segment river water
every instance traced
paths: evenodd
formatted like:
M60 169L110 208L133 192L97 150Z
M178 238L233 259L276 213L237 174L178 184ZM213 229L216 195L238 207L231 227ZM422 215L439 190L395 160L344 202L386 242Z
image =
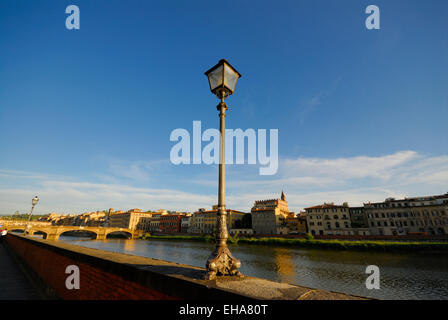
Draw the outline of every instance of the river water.
M429 253L410 254L406 253L388 253L324 250L240 244L238 245L228 245L234 256L242 261L242 266L240 270L245 275L309 287L341 292L361 296L383 299L448 299L448 255ZM60 240L81 246L165 260L194 266L203 267L209 255L214 248L214 244L190 241L186 242L167 240L128 240L122 239L90 240L77 237L61 236ZM380 289L366 289L365 283L368 276L365 272L368 265L377 265L380 270Z

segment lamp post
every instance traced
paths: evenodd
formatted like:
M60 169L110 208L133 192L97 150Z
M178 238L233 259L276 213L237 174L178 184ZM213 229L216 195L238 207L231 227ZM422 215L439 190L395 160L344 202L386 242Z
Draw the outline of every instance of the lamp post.
M33 210L36 204L38 203L39 199L36 195L32 200L32 206L31 211L29 216L28 221L25 227L24 234L25 235L26 235L28 227L29 222L30 222Z
M236 84L241 75L227 60L221 59L217 64L204 73L208 78L211 92L217 96L221 101L216 108L219 110L220 124L220 153L219 174L218 197L218 205L216 229L215 237L216 241L216 247L209 257L206 264L207 274L205 277L208 280L212 280L218 275L228 275L243 276L238 270L241 265L241 261L233 257L227 246L228 231L227 230L227 213L225 203L225 112L228 108L224 100L235 91Z

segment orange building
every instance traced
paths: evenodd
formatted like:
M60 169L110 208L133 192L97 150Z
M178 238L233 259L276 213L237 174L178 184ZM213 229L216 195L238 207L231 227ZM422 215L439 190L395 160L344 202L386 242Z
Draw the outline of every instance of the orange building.
M179 233L181 230L181 223L182 217L185 215L181 214L166 214L168 215L164 215L160 216L160 222L159 227L162 232L173 233Z
M306 223L306 219L303 217L297 216L293 213L291 212L286 218L286 222L288 229L288 234L304 234L307 232Z

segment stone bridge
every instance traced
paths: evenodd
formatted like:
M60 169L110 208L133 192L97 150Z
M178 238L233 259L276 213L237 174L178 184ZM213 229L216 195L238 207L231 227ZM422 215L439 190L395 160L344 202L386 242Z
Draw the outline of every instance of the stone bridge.
M122 233L127 234L129 238L134 239L141 236L141 231L124 228L99 227L77 226L59 226L45 225L29 224L27 230L28 234L32 235L39 232L44 234L44 239L51 240L58 240L59 236L65 232L74 231L83 231L95 234L96 236L96 240L102 240L106 239L109 234L116 233ZM24 230L26 226L26 223L22 224L11 224L4 223L8 231Z

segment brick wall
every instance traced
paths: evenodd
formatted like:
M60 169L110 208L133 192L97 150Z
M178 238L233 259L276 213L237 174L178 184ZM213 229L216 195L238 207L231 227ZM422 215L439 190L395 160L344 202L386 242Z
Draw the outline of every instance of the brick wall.
M12 234L8 234L4 239L6 246L22 263L26 270L38 283L42 287L52 294L51 297L73 300L79 299L88 300L119 300L141 299L156 300L165 299L170 300L174 299L235 301L234 304L249 303L255 299L268 300L272 299L283 300L290 300L303 299L307 300L324 299L332 300L349 299L365 299L360 297L271 281L250 277L235 277L210 280L204 280L205 269L149 258L87 248L61 242L35 239ZM69 290L64 286L68 275L65 271L68 265L77 265L80 271L80 289Z
M49 287L58 298L74 300L81 299L93 299L97 300L108 299L147 299L151 300L158 299L177 299L176 297L170 296L159 291L150 288L130 279L126 279L121 273L126 270L119 270L113 266L106 263L95 266L87 261L80 261L79 255L70 253L63 250L56 250L50 246L44 246L37 242L11 235L7 235L5 240L7 244L20 259L33 271L34 275L39 277L39 283L45 283ZM65 273L66 267L70 265L75 265L79 267L80 273L80 289L67 289L65 285L66 280L69 275Z

